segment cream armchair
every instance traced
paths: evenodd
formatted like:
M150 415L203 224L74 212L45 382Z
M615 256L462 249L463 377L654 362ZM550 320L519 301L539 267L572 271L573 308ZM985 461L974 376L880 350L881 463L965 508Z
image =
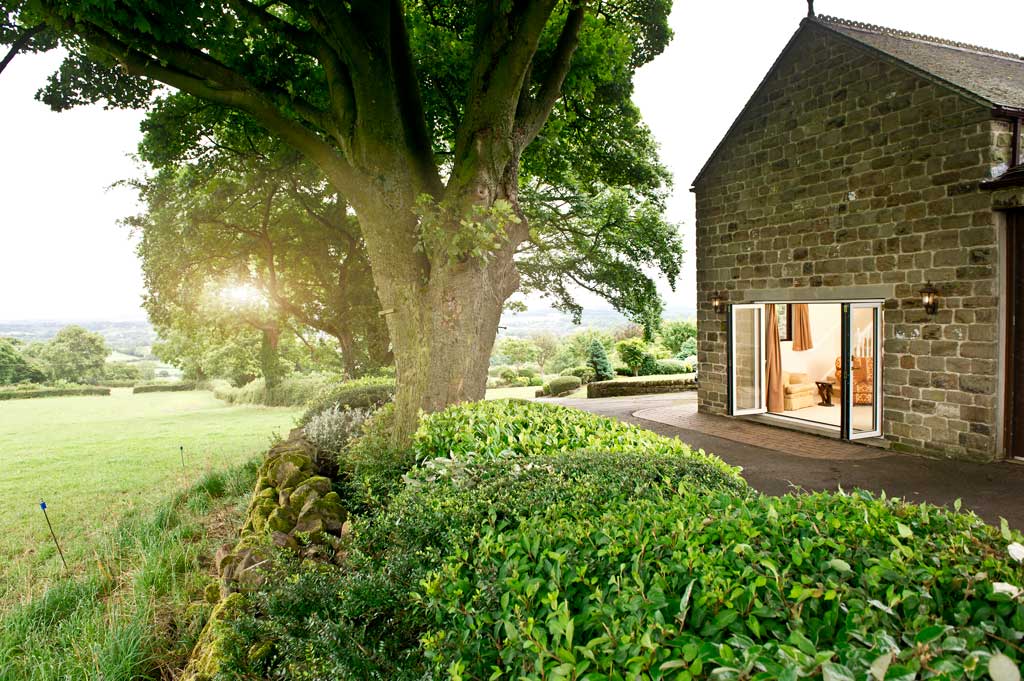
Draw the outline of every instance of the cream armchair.
M810 379L806 373L790 372L781 372L784 396L784 407L787 411L803 409L815 405L819 398L816 385Z

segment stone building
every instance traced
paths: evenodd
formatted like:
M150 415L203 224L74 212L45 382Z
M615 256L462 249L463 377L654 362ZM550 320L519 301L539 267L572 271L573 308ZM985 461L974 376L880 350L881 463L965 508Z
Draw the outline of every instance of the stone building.
M1024 169L1020 134L1024 112L1024 58L1002 52L835 18L809 16L802 23L694 181L697 210L699 411L748 418L933 456L985 461L1024 455Z

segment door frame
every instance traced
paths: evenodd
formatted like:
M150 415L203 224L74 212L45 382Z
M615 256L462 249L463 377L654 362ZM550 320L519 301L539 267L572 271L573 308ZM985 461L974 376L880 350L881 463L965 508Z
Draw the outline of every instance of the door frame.
M755 410L735 410L734 378L735 353L733 328L734 324L734 308L743 309L760 308L761 328L764 332L765 306L772 304L839 304L841 309L841 353L842 363L840 417L840 427L824 424L817 424L838 434L840 439L853 440L882 437L883 394L884 308L885 300L880 298L850 299L838 299L790 300L767 300L728 305L726 314L727 372L727 413L731 416L763 415L779 425L800 420L793 417L767 413L766 404L766 386L763 377L765 350L763 338L760 349L759 365L762 369L759 376L762 395L762 408ZM871 308L875 309L874 362L873 370L875 421L875 430L858 433L852 432L852 412L853 402L852 379L852 348L850 344L852 311L856 308Z
M1016 450L1024 447L1024 424L1017 425L1024 415L1018 418L1016 406L1018 391L1024 391L1024 386L1015 385L1016 365L1014 349L1024 331L1024 320L1015 320L1016 309L1022 295L1015 283L1018 267L1016 253L1018 249L1024 250L1024 208L1002 211L1005 223L1001 231L1003 253L1003 276L1002 289L1005 295L1001 317L1002 329L1000 336L1003 342L1002 401L1002 431L1003 441L1001 449L1007 458L1023 458L1024 452L1017 454Z
M764 377L765 351L765 340L763 336L765 329L765 303L750 303L748 304L729 304L727 312L727 385L728 415L733 416L739 416L761 414L766 413L767 386ZM757 313L759 342L758 347L758 356L755 361L755 365L758 369L755 373L757 385L755 389L760 392L760 407L751 409L736 409L735 373L735 354L736 350L734 340L735 319L737 310L751 310Z

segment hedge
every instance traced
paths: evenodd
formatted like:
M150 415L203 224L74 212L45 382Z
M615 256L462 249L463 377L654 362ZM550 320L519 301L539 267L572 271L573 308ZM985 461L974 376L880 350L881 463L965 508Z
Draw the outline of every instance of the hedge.
M692 379L680 379L656 379L640 381L616 381L594 382L587 385L587 398L595 398L614 397L677 392L696 388L696 381Z
M299 421L299 425L305 425L313 417L329 409L335 408L370 409L379 407L393 400L396 389L396 382L394 378L377 376L346 381L326 387L308 403L308 408Z
M749 489L733 468L682 443L624 423L563 407L515 400L459 405L425 417L404 460L389 470L373 469L393 481L393 494L350 517L342 550L317 561L278 552L266 566L268 578L257 588L239 594L218 645L218 678L363 679L797 679L1018 678L997 673L1021 664L1024 633L1024 548L1021 533L987 525L976 516L857 492L766 496ZM370 463L386 448L384 429L370 429L363 447ZM347 477L364 474L346 466Z
M193 382L182 382L180 383L158 384L137 386L133 388L133 394L188 391L197 390L197 385Z
M231 404L241 404L275 406L305 406L336 384L338 379L334 374L316 374L293 374L282 379L274 388L268 389L263 378L258 378L238 388L224 382L219 382L214 389L214 396Z
M107 396L111 395L111 388L89 386L87 387L61 388L41 388L22 390L0 389L0 400L26 399L67 396Z
M548 396L557 396L569 393L581 387L582 381L578 376L560 376L550 380L548 383L543 386L544 394Z

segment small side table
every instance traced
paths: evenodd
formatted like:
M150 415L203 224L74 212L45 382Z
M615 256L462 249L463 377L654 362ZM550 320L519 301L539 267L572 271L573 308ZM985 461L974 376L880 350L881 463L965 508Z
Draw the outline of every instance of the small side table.
M833 386L830 382L817 381L816 384L822 401L818 405L830 407L834 405L832 401L833 390Z

